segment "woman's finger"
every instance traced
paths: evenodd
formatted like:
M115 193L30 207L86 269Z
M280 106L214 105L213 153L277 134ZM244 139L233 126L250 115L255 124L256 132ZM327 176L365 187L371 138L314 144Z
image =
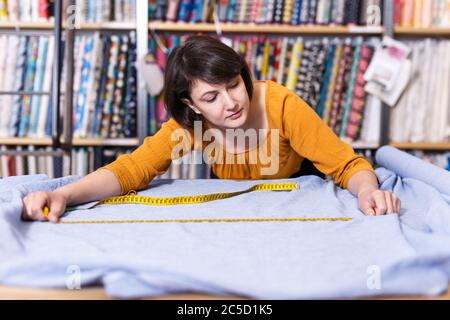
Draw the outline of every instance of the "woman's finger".
M45 221L48 219L44 216L43 208L47 202L47 196L39 193L32 196L29 203L28 215L32 220Z
M398 210L398 200L397 196L393 193L391 193L391 197L393 206L393 213L399 213Z
M370 202L366 202L362 204L360 208L365 215L374 216L376 215L376 213L373 206Z
M27 221L31 219L30 218L28 215L28 207L27 205L29 200L29 196L28 195L23 198L22 213L22 219Z
M386 199L383 191L379 190L378 190L374 192L372 196L374 200L375 204L375 209L376 215L382 215L386 213L387 209Z
M396 211L399 215L401 211L401 201L397 196L395 200Z
M59 218L63 211L64 211L65 207L64 203L60 201L51 201L49 208L49 215L48 217L49 221L54 222L56 222L55 223L59 221Z
M390 192L384 192L385 197L386 201L387 211L386 209L386 214L391 214L395 212L394 205L393 194Z

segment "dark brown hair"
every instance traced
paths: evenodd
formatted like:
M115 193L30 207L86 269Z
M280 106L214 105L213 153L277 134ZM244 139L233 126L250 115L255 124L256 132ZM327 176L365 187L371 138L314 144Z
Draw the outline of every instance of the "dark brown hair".
M165 106L168 114L180 124L186 128L193 128L195 121L200 121L203 119L202 115L197 114L189 107L180 100L184 98L192 101L191 96L192 86L195 80L201 80L208 83L216 85L227 83L240 74L245 84L250 99L252 98L253 90L253 85L250 70L244 58L231 48L215 38L203 35L192 36L182 45L172 50L168 59L165 72L164 95Z

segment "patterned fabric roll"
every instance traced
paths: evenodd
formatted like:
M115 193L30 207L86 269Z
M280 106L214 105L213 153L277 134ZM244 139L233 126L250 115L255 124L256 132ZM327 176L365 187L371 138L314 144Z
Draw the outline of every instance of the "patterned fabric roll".
M129 46L129 37L124 35L122 38L122 42L120 48L119 61L116 85L114 90L113 111L111 120L110 135L111 138L118 138L120 133L122 129L121 112L122 102L122 98L124 95L125 81L125 74L127 67L127 54Z
M323 119L328 125L330 121L330 113L332 108L333 102L334 93L336 85L336 82L339 71L340 63L342 55L343 43L337 42L336 49L333 62L332 63L333 65L331 73L330 82L327 92L324 111L323 112Z
M302 38L297 38L295 42L295 44L292 50L293 50L291 57L288 76L287 79L286 87L292 91L294 91L296 87L299 75L299 70L301 62L303 51L303 46L304 44Z
M344 13L345 1L347 0L333 0L331 12L331 21L334 23L341 25L344 23Z
M310 84L308 80L310 67L314 59L313 54L313 45L312 41L306 41L304 45L301 60L300 66L298 74L297 84L295 90L296 94L300 96L306 102L309 91L309 86Z
M18 50L17 54L18 54L16 65L16 77L15 81L14 86L15 91L21 91L24 89L24 85L23 80L25 75L25 71L27 60L27 51L29 38L24 36L25 37L20 37ZM9 134L12 138L18 136L18 130L20 122L21 112L22 96L17 95L13 97L12 107L12 111L9 129Z
M317 23L316 22L317 4L317 0L309 0L308 13L308 23L313 24Z
M285 24L290 24L292 20L293 9L294 5L294 0L285 0L284 2L283 13L282 22Z
M341 63L337 79L336 88L333 100L333 105L331 113L330 124L336 134L339 134L340 130L343 113L343 105L345 101L347 93L348 84L351 71L354 48L351 43L345 43L343 49L343 56L340 62Z
M102 138L109 138L109 130L110 128L113 105L114 93L118 65L119 61L118 62L120 51L121 41L121 37L116 35L112 35L111 40L109 58L109 63L107 72L108 76L106 84L105 97L104 103L102 109L102 114L101 129L100 134Z
M333 66L333 62L336 49L336 43L331 43L326 50L326 60L325 65L326 63L325 70L323 75L323 79L322 86L320 92L320 97L318 105L316 109L317 114L323 119L323 114L325 106L327 95L328 88L330 84Z
M137 116L137 80L136 59L137 55L136 48L136 33L131 31L130 36L130 41L129 45L127 73L126 79L128 79L126 89L124 104L122 108L121 118L123 119L123 131L120 135L128 138L137 136L136 120Z
M282 40L283 39L279 38L275 41L275 49L273 69L273 74L271 80L276 82L277 80L277 75L280 65L280 58L282 47Z
M283 69L282 73L283 75L281 84L286 85L287 81L287 76L289 73L290 62L291 60L293 48L295 43L295 39L293 38L288 38L287 45L286 53L284 61Z
M358 71L362 38L358 38L355 42L355 47L350 76L348 86L346 98L342 105L343 113L340 134L341 137L345 137L346 128L348 123L348 116L350 111L352 98L353 98L354 89L356 81L356 75Z
M308 23L308 22L309 2L308 0L303 0L301 4L300 16L299 21L300 24L304 24Z
M320 91L323 79L326 63L328 40L326 39L322 41L316 40L313 49L314 59L309 72L310 86L309 95L307 98L307 103L316 110L320 100Z
M351 105L351 109L349 115L348 124L346 130L346 136L353 140L359 139L365 104L366 94L364 88L366 83L364 79L364 75L372 58L374 51L372 47L367 44L362 44L361 49L359 63L355 83L354 91Z
M282 22L283 10L283 0L275 0L274 9L274 13L272 22L275 23L280 23Z
M292 14L292 18L290 22L293 25L297 25L300 23L299 19L300 19L301 1L302 0L295 0L293 5Z

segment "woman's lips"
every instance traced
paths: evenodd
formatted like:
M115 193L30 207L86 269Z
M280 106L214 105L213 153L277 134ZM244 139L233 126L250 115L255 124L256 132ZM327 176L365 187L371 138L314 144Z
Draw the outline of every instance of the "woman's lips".
M241 116L242 110L241 108L239 111L235 113L228 117L226 118L229 118L233 120L239 118Z

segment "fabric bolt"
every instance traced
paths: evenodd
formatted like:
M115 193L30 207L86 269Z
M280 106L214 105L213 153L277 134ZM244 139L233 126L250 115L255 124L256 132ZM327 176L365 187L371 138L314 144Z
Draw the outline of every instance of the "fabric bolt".
M323 82L320 93L320 98L318 106L316 110L317 114L322 118L325 105L327 97L328 87L329 89L330 82L333 66L334 56L336 48L336 43L332 42L330 46L327 48L326 59L326 65L325 70L323 76Z
M281 57L280 59L282 48L282 46L283 40L279 38L274 41L275 42L274 47L275 45L275 53L273 58L274 60L273 67L273 71L272 78L267 79L272 81L277 82L278 73L280 69L280 63Z
M323 118L324 122L329 125L330 121L330 115L333 103L333 100L336 87L337 79L339 71L340 63L342 57L343 45L340 41L336 45L333 63L332 64L333 66L331 71L330 84L328 87L323 114L322 118Z
M345 134L348 123L348 117L351 107L351 103L354 96L354 91L356 84L356 78L358 71L361 56L360 52L361 52L362 39L360 38L354 42L355 47L354 48L354 53L352 61L351 69L349 77L348 86L346 97L342 102L342 122L340 128L340 137L343 138L347 136Z
M331 20L333 22L339 25L343 24L344 20L344 13L345 1L347 0L334 0L333 3L331 14L332 15Z
M310 73L311 77L310 84L310 91L309 95L308 104L316 109L319 103L321 86L323 81L323 76L325 68L326 63L327 47L329 44L327 39L321 41L316 41L315 46L313 47L315 54L315 58L311 66Z
M304 45L303 38L297 38L293 47L290 61L289 66L289 72L287 76L286 82L286 86L290 91L295 91L298 81L302 57L303 53Z
M335 119L334 131L338 136L341 130L343 117L345 110L345 104L347 100L350 93L353 93L349 89L352 70L354 57L354 45L350 43L345 46L345 57L346 59L344 69L343 86L343 90L338 104L337 111Z
M293 50L296 40L297 39L289 37L288 39L287 37L287 42L282 72L282 80L281 84L285 85L286 87L287 83L289 73L290 63L290 62L293 57Z
M309 83L307 80L309 68L313 58L312 45L312 41L306 41L304 44L298 75L297 82L295 90L296 94L298 95L306 102L307 97L309 89Z
M299 20L300 24L304 24L308 23L309 5L309 1L301 1L301 6Z
M414 111L413 118L413 126L411 127L410 140L412 142L419 142L423 141L424 137L424 121L426 117L427 113L428 105L426 99L428 98L421 95L425 93L426 84L425 81L426 81L425 77L428 72L427 68L429 64L430 59L427 59L427 56L430 52L428 45L429 45L429 41L424 41L418 44L417 58L420 63L418 66L419 75L418 79L415 79L417 84L417 91L413 92L414 105L413 106Z
M289 37L284 37L279 41L281 42L280 47L280 56L278 57L278 61L276 78L275 82L282 84L284 75L283 73L285 70L284 66L285 62L285 58L287 51Z
M316 22L317 4L318 0L309 0L308 3L308 23L313 24L317 23Z
M351 62L353 54L353 49L351 43L344 43L342 50L342 56L338 63L339 63L338 72L336 79L336 83L332 99L332 104L330 112L330 116L328 125L332 128L334 132L338 132L337 129L340 122L341 107L341 103L343 99L345 99L348 81L349 65L351 66Z
M129 50L129 36L122 36L122 41L121 41L117 72L116 76L116 80L114 92L114 96L111 121L109 132L110 132L109 137L112 138L118 138L122 130L122 121L123 117L121 116L122 102L122 97L124 93L124 89L126 73L127 61L127 53Z
M345 135L353 140L359 139L360 135L362 120L364 112L366 94L364 88L366 83L364 79L364 75L372 58L374 49L367 44L362 44L361 48L358 68L356 76L354 89L351 104L350 111L348 117L348 124L346 128L346 133Z
M136 35L133 31L130 35L130 48L128 57L127 68L126 99L124 106L121 110L121 118L123 122L124 129L124 133L125 137L135 137L137 133L137 125L136 121L137 117L137 84L137 71L135 62L137 56L136 39Z

